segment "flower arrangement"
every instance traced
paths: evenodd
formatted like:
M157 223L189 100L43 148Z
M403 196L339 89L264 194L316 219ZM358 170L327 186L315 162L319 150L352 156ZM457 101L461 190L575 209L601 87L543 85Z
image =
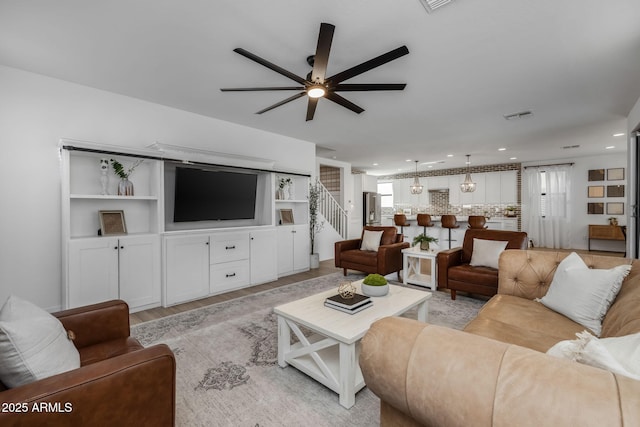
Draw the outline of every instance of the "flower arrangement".
M132 174L136 167L140 165L145 159L138 159L126 172L124 166L118 161L112 158L110 161L116 175L123 179L127 179Z
M280 178L279 181L279 189L283 189L288 186L292 184L292 179L290 178Z

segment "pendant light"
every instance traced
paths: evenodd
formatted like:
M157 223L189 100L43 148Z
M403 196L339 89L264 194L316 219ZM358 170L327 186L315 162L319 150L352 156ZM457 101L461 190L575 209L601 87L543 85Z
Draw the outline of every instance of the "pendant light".
M423 187L420 183L419 181L417 168L418 164L418 160L415 161L416 165L416 172L413 183L410 187L411 194L416 195L421 194L423 189Z
M466 155L467 159L467 172L463 183L460 184L460 188L461 192L467 193L474 192L476 188L476 183L472 181L472 179L470 173L470 155Z

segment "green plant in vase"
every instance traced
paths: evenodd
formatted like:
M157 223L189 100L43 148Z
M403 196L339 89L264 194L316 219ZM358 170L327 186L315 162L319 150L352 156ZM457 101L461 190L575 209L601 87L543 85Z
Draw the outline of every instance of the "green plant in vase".
M309 202L309 219L310 245L311 253L310 251L311 268L319 268L319 254L315 253L315 236L324 228L324 221L320 221L318 217L319 211L318 212L321 193L321 185L317 180L314 184L309 183L309 194L308 198Z
M115 174L119 176L121 180L118 185L118 195L129 196L134 196L134 189L133 184L128 178L133 172L144 160L139 158L132 166L125 170L125 167L118 161L114 159L110 159Z
M413 242L413 246L420 245L420 249L423 250L429 250L430 246L430 243L437 243L438 239L434 237L421 233L414 237Z

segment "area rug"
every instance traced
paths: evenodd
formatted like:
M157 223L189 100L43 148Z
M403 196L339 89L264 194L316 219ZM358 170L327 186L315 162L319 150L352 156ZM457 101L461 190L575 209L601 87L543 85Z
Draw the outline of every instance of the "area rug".
M312 425L317 426L379 426L379 399L365 387L356 396L356 404L349 410L338 404L338 395L292 367L280 368L277 364L277 323L272 307L335 287L346 278L340 273L335 273L201 308L133 326L132 333L144 346L165 342L174 352L177 363L176 396L176 425L181 426L240 426L255 427ZM446 293L436 292L429 303L428 322L460 329L477 314L484 302L460 296L453 302ZM346 279L357 280L364 276L353 274ZM405 316L415 318L417 313L409 311Z

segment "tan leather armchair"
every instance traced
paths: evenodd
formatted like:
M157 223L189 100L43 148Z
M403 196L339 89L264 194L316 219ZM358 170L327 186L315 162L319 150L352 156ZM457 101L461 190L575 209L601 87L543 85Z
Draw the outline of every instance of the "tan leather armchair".
M130 426L134 425L173 426L175 422L175 360L172 351L164 344L144 348L136 339L130 337L129 308L124 301L116 300L54 313L67 330L75 334L74 344L80 353L81 367L77 369L8 390L0 383L0 403L27 403L28 412L10 412L0 411L0 425L48 426ZM62 410L39 412L29 409L41 404L59 405Z
M462 246L439 252L437 256L438 276L438 287L451 289L451 299L455 300L457 291L463 291L479 295L492 296L497 293L498 285L498 270L491 267L470 265L473 249L473 238L498 241L509 241L505 249L527 249L527 233L503 230L481 229L467 229Z
M364 251L360 249L362 238L335 242L334 265L339 268L343 268L344 275L346 275L348 269L355 270L371 274L375 273L383 275L389 274L393 272L398 272L398 277L403 267L402 250L411 246L408 242L403 242L403 235L397 233L397 228L393 226L364 226L362 236L365 230L378 231L383 231L379 248L377 252L373 251Z

